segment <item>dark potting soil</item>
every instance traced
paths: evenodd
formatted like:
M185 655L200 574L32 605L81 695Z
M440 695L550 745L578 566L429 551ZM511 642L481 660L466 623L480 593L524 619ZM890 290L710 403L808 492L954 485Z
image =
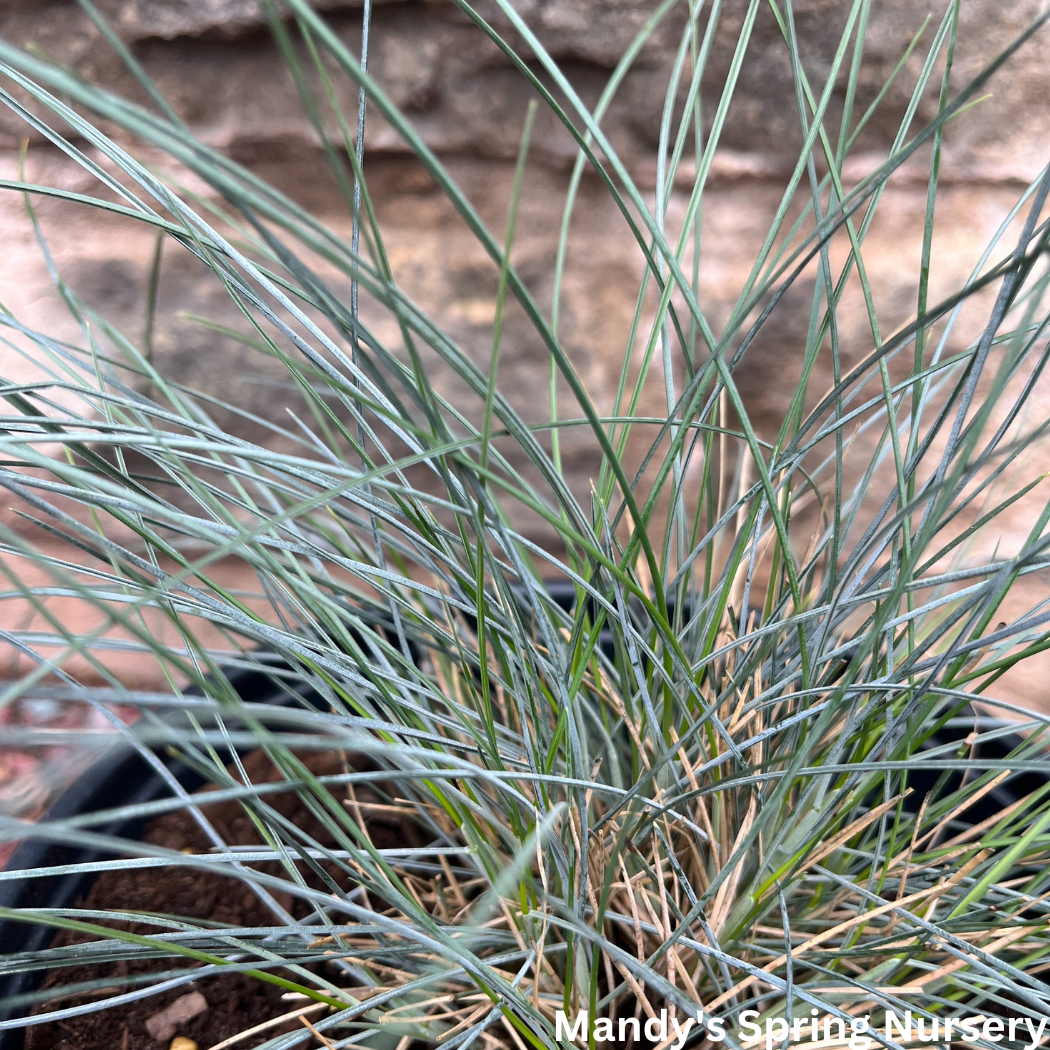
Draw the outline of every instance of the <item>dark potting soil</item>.
M25 1050L167 1050L172 1039L153 1040L145 1022L180 998L196 991L207 999L208 1010L177 1026L177 1034L193 1040L203 1050L247 1029L304 1005L303 1001L282 999L284 989L242 973L208 977L123 1006L26 1028ZM189 868L154 868L102 873L79 906L91 909L131 912L138 911L212 921L230 927L272 927L281 922L247 885L233 878ZM175 959L110 962L101 966L71 966L49 971L42 988L60 988L76 982L185 969L188 960ZM213 846L190 814L180 809L153 820L142 837L143 842L192 853L205 853ZM202 811L228 845L265 845L255 825L236 800L208 805L206 789L198 793ZM367 819L370 836L379 849L421 845L416 828L397 814L371 809ZM331 837L299 798L290 792L266 796L269 805L323 844L331 845ZM280 779L263 752L254 752L242 761L254 784ZM343 757L334 753L314 754L302 758L317 776L344 771ZM235 1044L236 1050L249 1050L272 1036L304 1026L295 1018ZM299 919L310 912L307 904L285 893L273 893L278 903ZM89 997L65 997L37 1007L37 1013L66 1008L101 997L98 992ZM92 935L60 930L52 946L70 945L91 940ZM93 921L146 935L164 932L155 925ZM358 802L380 802L376 794L358 785L355 792ZM252 868L277 875L282 871L278 863L253 864ZM140 985L111 987L109 995L133 990ZM328 892L317 877L309 874L307 883ZM275 969L274 973L302 983L296 975ZM325 1015L320 1012L307 1015L314 1020ZM367 768L355 760L355 769Z

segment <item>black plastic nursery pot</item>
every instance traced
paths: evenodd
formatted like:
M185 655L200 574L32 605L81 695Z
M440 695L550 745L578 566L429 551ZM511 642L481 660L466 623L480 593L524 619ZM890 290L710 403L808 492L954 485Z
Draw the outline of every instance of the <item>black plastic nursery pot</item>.
M51 821L128 805L151 802L172 797L165 779L131 748L121 748L97 760L54 804L42 820ZM34 878L0 880L0 907L11 909L70 908L85 900L99 876L91 871ZM5 872L92 863L108 856L96 849L41 839L32 839L22 842L9 861ZM974 826L1045 784L1044 775L1016 773L979 799L956 823ZM263 671L233 671L226 676L244 702L286 705L317 697L305 690L295 695ZM0 921L0 955L45 949L55 941L56 931L49 927L14 921ZM44 980L44 971L0 975L0 1020L9 1021L26 1015L27 1009L2 1005L11 998L37 990ZM906 804L915 809L943 775L940 769L918 767L908 780L913 790ZM927 744L930 748L956 742L962 748L975 724L971 715L954 719ZM983 760L1005 760L1021 741L1017 735L1006 732L982 744L974 756ZM171 756L161 759L170 775L188 792L204 787L204 777ZM97 833L139 840L148 827L148 817L92 827ZM0 1029L0 1050L23 1050L26 1044L26 1027ZM568 611L574 602L573 587L561 583L545 585L555 602ZM950 791L959 784L960 774L952 772L940 788ZM611 639L601 638L602 649L611 649ZM167 1041L150 1044L168 1046Z
M121 746L101 757L73 782L50 808L41 821L49 822L119 807L158 801L172 796L166 779L130 746ZM99 875L93 872L74 872L45 877L0 880L0 907L12 909L67 908L76 906L91 889ZM4 872L94 863L112 856L101 850L38 838L22 841L10 858ZM263 671L233 670L226 677L244 702L285 706L311 697L305 692L295 695ZM0 919L0 956L45 949L56 939L57 931L51 927ZM40 971L0 975L0 1020L6 1021L25 1015L23 1010L3 1005L11 998L37 990L45 975ZM206 783L202 775L176 758L157 753L156 758L185 791L194 792ZM94 833L134 840L140 838L151 818L117 820L90 828ZM0 1029L0 1050L22 1050L25 1044L25 1028Z
M131 747L126 745L104 755L73 782L40 820L45 823L116 808L160 801L171 797L170 781ZM0 879L0 909L63 909L81 906L100 878L97 872L69 872L48 876ZM34 837L20 843L3 870L8 876L21 870L57 868L93 863L113 857L102 850ZM238 669L224 671L228 680L244 703L284 706L304 702L324 707L320 697L306 686L293 692L268 673ZM54 944L60 933L52 927L0 918L0 957L17 953L43 950ZM5 1005L13 998L37 991L45 981L45 970L0 975L0 1023L26 1017L31 1007ZM205 777L173 756L154 755L184 791L191 793L205 786ZM90 827L95 834L132 840L141 839L151 824L151 817L116 821ZM573 585L559 581L543 583L552 600L565 611L571 610L576 596ZM0 1028L0 1050L24 1050L31 1027ZM611 652L611 633L605 629L599 642L603 649ZM377 628L391 637L391 624L376 623ZM414 645L409 643L413 659L420 659ZM233 760L233 754L220 754L224 760ZM169 1045L167 1039L151 1045ZM196 688L187 694L201 695Z

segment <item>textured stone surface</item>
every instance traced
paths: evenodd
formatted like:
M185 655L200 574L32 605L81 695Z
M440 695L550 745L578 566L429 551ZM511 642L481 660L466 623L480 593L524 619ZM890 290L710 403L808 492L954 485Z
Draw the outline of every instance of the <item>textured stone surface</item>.
M259 0L104 0L99 5L179 111L208 140L222 147L313 139L264 27ZM394 0L376 8L371 72L414 122L427 142L438 151L510 157L514 153L530 89L502 53L451 4L440 0ZM1046 129L1045 102L1050 86L1050 35L1037 34L995 79L988 98L949 131L945 166L950 177L973 179L1012 179L1031 176L1041 165L1039 146ZM794 108L789 53L767 4L760 8L721 141L727 152L720 165L726 177L742 170L771 174L792 166L802 137ZM594 103L612 68L655 7L646 0L524 0L515 6L585 100ZM0 10L0 37L40 48L103 83L133 92L134 86L73 0L16 0ZM657 145L661 108L683 18L677 7L654 31L603 123L612 141L628 163L644 169ZM873 4L855 111L863 111L900 59L910 39L931 16L923 41L929 42L946 5L925 0L882 0ZM1033 20L1041 6L1034 0L1001 5L993 0L965 1L952 85L958 90ZM817 92L827 77L850 5L842 0L804 0L793 5L801 57ZM922 62L922 44L906 64L864 135L860 146L883 150L896 135ZM715 35L703 92L714 101L726 78L747 4L729 0ZM545 113L534 141L549 163L562 164L572 156L572 138ZM353 51L360 36L359 0L317 0ZM393 131L374 119L369 137L373 150L404 149ZM935 93L929 91L916 117L916 129L933 115ZM840 112L846 78L841 76L829 112ZM5 116L0 124L11 142L24 132ZM352 102L353 86L335 78L344 102ZM705 110L709 122L716 107L710 101Z
M254 0L107 0L98 3L194 132L282 187L346 235L349 221ZM370 65L375 77L453 172L492 230L503 231L519 135L530 90L501 53L449 2L394 1L376 7ZM711 176L700 270L701 301L717 331L743 285L801 141L787 54L768 6L762 3ZM935 244L934 295L956 288L1024 185L1047 160L1050 34L1036 36L986 90L992 94L948 128ZM397 278L407 292L482 366L491 346L495 269L390 126L371 114L367 140L370 183ZM603 409L610 408L634 308L641 263L629 232L596 179L584 179L575 220L559 330L588 390ZM280 365L191 321L189 314L236 325L236 312L187 255L171 249L164 258L156 335L156 361L169 377L232 400L251 413L287 427L294 398ZM139 227L52 202L40 205L43 225L63 274L87 301L135 339L140 333L153 236ZM594 103L617 60L656 4L639 0L523 0L515 5L589 105ZM892 182L865 245L881 331L890 332L914 312L928 153L920 152ZM549 113L540 112L514 261L542 304L549 300L557 229L574 141ZM642 186L653 187L661 109L682 15L673 12L643 49L602 126ZM11 1L0 7L0 37L41 48L96 80L137 97L138 89L73 2ZM739 383L761 433L772 436L787 404L785 391L801 359L813 274L784 302L740 368ZM0 195L0 299L28 322L69 337L78 334L59 306L18 197ZM862 112L928 14L930 38L946 6L917 0L875 0L854 113ZM952 84L957 90L1028 24L1040 8L1036 1L965 0ZM501 379L522 414L538 421L545 411L547 357L522 318L511 310L503 344ZM815 93L824 84L849 4L842 0L795 0L796 30ZM874 167L896 134L922 61L918 51L906 65L846 170L852 180ZM747 4L727 0L704 89L709 122ZM29 172L35 180L90 192L92 182L37 137L30 147ZM873 339L859 296L850 293L843 310L841 336L845 360L861 360ZM565 456L576 490L584 497L597 462L582 433L565 432ZM342 39L356 52L360 33L359 3L327 0L322 5ZM24 126L0 108L0 175L13 177ZM428 357L442 393L454 401L467 401L462 384ZM219 411L216 421L254 440L267 434L257 423ZM1017 506L1003 543L1020 542L1034 502ZM11 353L2 360L5 378L30 378L33 366ZM686 206L684 181L671 198L669 222L679 221ZM336 76L338 98L352 112L357 88ZM381 337L396 333L366 302L365 315ZM822 361L812 388L824 392L831 366ZM934 114L928 100L919 107L915 128ZM840 112L844 89L839 83L830 110ZM659 413L662 383L647 395ZM958 345L974 333L961 324ZM1018 697L1031 689L1018 677Z

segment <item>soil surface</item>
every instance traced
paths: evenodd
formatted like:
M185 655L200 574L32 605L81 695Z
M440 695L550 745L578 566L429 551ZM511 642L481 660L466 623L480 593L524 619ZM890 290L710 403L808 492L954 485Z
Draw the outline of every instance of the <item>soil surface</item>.
M208 1010L179 1025L176 1034L194 1040L203 1050L267 1020L291 1011L304 1004L281 999L284 989L239 973L205 978L123 1006L26 1029L26 1050L167 1050L172 1038L153 1040L145 1022L186 994L199 990L208 1001ZM225 926L270 927L281 923L247 885L229 877L188 869L170 868L108 872L99 877L79 906L107 910L138 911L214 921ZM184 969L185 961L163 959L117 962L100 966L73 966L50 971L42 986L58 988L74 982ZM145 842L187 852L206 852L212 845L190 814L178 810L152 821L142 838ZM229 845L263 845L258 829L237 801L208 804L202 801L201 810ZM377 848L418 845L416 829L399 814L375 812L367 817L370 835ZM266 796L270 805L320 842L331 845L331 838L299 798L290 793ZM243 760L248 775L255 784L280 778L264 754L257 751ZM342 772L345 767L342 756L330 753L303 758L317 775ZM297 1019L266 1030L235 1044L236 1050L248 1050L279 1033L303 1027ZM310 910L304 902L280 893L273 895L280 905L299 918ZM91 936L63 931L55 938L54 946L86 942ZM137 923L105 923L141 934L157 934L157 926ZM67 1007L90 999L73 997L37 1007L37 1012ZM376 795L358 786L356 796L360 802L381 801ZM277 864L255 864L256 869L279 875ZM110 995L134 989L125 986L108 990ZM310 884L322 888L315 876ZM300 1046L316 1047L315 1040ZM198 793L205 799L210 788Z

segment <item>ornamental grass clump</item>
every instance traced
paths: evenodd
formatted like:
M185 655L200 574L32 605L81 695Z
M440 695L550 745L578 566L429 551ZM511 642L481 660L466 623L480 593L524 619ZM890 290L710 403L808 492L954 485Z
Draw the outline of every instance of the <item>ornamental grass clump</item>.
M140 82L142 105L100 90L44 58L0 42L3 104L96 180L94 193L9 180L48 250L35 207L46 196L150 227L165 255L189 253L238 308L243 327L223 332L282 366L300 407L258 442L223 431L216 414L239 411L164 375L142 334L120 331L52 271L80 338L57 338L3 312L4 340L43 370L38 382L5 381L0 480L30 523L3 530L9 591L46 615L48 596L68 595L97 608L105 626L79 635L51 616L49 629L4 634L34 666L2 689L4 703L51 690L103 711L117 739L157 768L174 754L249 822L252 845L228 839L201 800L170 777L168 796L33 825L4 818L4 841L36 837L105 850L87 872L219 875L267 917L248 925L137 908L4 907L2 921L54 929L52 946L7 954L0 973L38 975L5 1003L7 1032L135 1009L237 974L278 989L273 1016L215 1044L266 1047L550 1046L624 1038L636 1045L823 1046L900 1045L931 1035L996 1047L983 1019L1049 1016L1050 787L1043 717L1003 699L1001 679L1047 646L1050 609L1029 585L1048 569L1048 509L1036 511L1046 425L1033 410L1047 359L1048 168L1021 194L967 280L943 293L935 283L941 140L1042 25L1038 22L961 90L949 78L960 35L958 2L919 31L891 76L911 92L892 145L860 181L844 173L892 85L859 104L870 1L854 0L826 79L814 80L801 59L791 2L773 4L796 93L779 101L800 125L802 148L733 310L716 325L700 291L705 200L759 1L747 4L725 78L713 94L704 77L724 14L721 3L656 6L591 109L508 0L482 10L454 1L531 85L506 226L493 232L355 53L304 0L263 1L289 72L354 221L342 237L259 176L197 140L87 0L81 0ZM400 290L369 189L365 114L393 127L485 249L497 278L489 355L473 356ZM559 337L557 314L582 179L598 180L635 240L641 278L612 404L596 403ZM863 249L895 170L922 163L929 184L911 320L882 332ZM650 33L674 17L683 35L667 84L655 193L640 188L603 132L602 119ZM548 297L538 298L514 267L516 223L538 113L561 123L576 144ZM786 297L805 289L809 326L796 351L789 406L771 433L754 424L734 376ZM502 327L513 312L546 352L542 422L522 418L501 381ZM206 845L186 851L107 833L116 819L181 813ZM164 669L170 694L123 685L106 661L114 631ZM837 318L848 300L868 312L869 343L842 347ZM565 435L588 443L598 467L582 486L562 463ZM246 670L284 690L285 704L254 703L236 688ZM225 586L213 569L231 558L258 581L252 595ZM1022 541L1000 549L1004 517L1022 514ZM380 817L409 845L381 844ZM114 701L140 711L133 724L112 715ZM362 101L344 111L347 81Z

